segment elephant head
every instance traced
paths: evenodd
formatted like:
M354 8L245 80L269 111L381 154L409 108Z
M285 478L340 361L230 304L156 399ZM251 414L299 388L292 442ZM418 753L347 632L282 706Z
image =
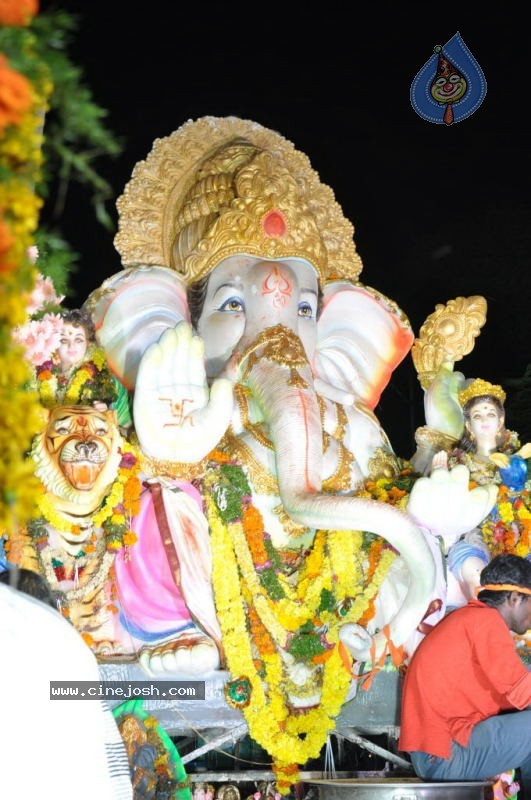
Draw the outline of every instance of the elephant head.
M104 312L98 317L98 303L93 305L101 344L123 342L113 355L113 361L131 367L134 356L131 349L146 350L136 370L135 399L135 425L142 447L152 455L176 461L198 461L217 445L230 423L235 434L248 435L242 428L238 405L232 401L232 386L243 386L250 401L249 413L270 439L269 453L263 455L278 480L278 493L285 513L295 524L312 529L359 529L380 535L399 551L410 575L406 596L389 629L396 644L403 643L422 618L432 594L435 570L432 556L422 533L405 513L383 503L355 497L353 491L359 477L353 461L350 490L332 494L322 488L326 474L322 409L325 395L341 397L346 416L362 404L368 409L369 398L376 399L392 370L382 368L382 357L371 366L367 348L391 351L395 360L401 357L408 342L403 323L389 303L365 287L344 283L330 287L324 298L315 268L303 259L270 260L248 255L233 255L216 265L204 281L189 292L190 306L174 307L176 326L161 334L145 323L149 308L136 316L130 312L138 296L138 285L169 280L162 268L145 267L123 273L106 283ZM158 397L167 396L172 381L182 387L179 401L154 408ZM345 313L348 298L366 310L360 318ZM169 419L187 398L190 402L181 414L180 426ZM370 423L381 445L387 441L371 414ZM206 384L194 408L194 381ZM128 329L118 337L115 319L127 320ZM207 400L217 389L224 398L221 403ZM370 641L356 654L368 658ZM378 633L375 645L383 649L386 640ZM338 320L333 313L342 304L344 317ZM173 433L184 433L185 439L178 445ZM119 288L109 302L111 283ZM252 442L258 459L261 455L259 444ZM351 337L350 363L345 359ZM144 340L140 349L137 342L142 331ZM198 442L203 440L203 451L196 451ZM172 296L183 297L177 287ZM358 357L363 369L354 368ZM128 310L128 294L134 299Z
M372 412L393 370L412 346L413 336L407 320L391 301L357 282L362 265L354 245L352 224L346 220L329 187L322 184L305 156L278 134L246 120L208 117L186 124L165 140L158 140L147 160L138 165L119 203L120 228L115 241L126 270L110 279L89 300L100 343L108 354L112 369L134 393L135 428L145 453L158 459L194 465L209 453L229 428L275 476L281 503L289 520L305 528L358 529L380 534L403 555L411 577L404 602L391 626L391 635L400 645L428 607L435 568L423 535L406 514L390 506L353 496L355 488L369 472L371 459L380 451L393 460L392 448ZM324 482L336 472L342 476L335 489ZM332 434L325 428L332 413Z

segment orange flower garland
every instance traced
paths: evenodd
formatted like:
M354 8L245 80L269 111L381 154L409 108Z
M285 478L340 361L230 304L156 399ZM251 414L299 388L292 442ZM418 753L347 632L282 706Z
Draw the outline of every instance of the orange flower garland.
M345 700L352 678L352 660L339 640L339 630L345 622L357 622L377 592L395 556L390 549L372 549L371 581L364 575L363 550L367 545L361 532L321 530L317 532L297 574L284 572L286 563L265 531L261 513L252 503L250 488L240 465L228 463L226 458L202 478L211 535L214 596L222 630L224 648L231 679L225 686L227 701L243 711L252 738L272 756L277 789L285 795L297 780L301 765L318 756ZM294 684L289 666L296 663L304 678ZM295 697L312 701L294 708Z
M0 25L15 26L25 26L31 21L32 17L36 15L39 9L39 5L38 0L0 0Z
M29 111L32 103L32 95L30 83L23 75L10 68L5 57L0 54L0 135L3 134L7 126L12 125L20 125L24 114Z
M37 78L30 80L10 64L4 55L0 55L0 167L3 178L0 187L0 369L3 381L0 391L0 417L4 422L0 435L0 533L13 530L32 516L40 485L33 473L33 462L26 456L33 437L43 424L42 409L35 393L26 389L32 373L22 357L22 349L13 344L12 331L25 320L27 299L36 279L36 271L29 255L38 223L38 213L43 201L35 193L42 162L42 120L52 88L47 67L35 51L33 64ZM0 0L0 26L26 26L38 7L35 0Z

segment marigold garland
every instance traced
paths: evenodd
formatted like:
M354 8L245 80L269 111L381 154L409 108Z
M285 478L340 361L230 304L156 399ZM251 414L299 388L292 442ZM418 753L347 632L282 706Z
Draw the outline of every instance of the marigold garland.
M346 622L356 622L366 610L386 575L396 554L392 549L382 549L380 562L371 564L371 578L367 583L362 552L367 546L363 533L352 531L317 531L313 543L297 575L288 577L282 570L282 561L265 532L261 514L251 502L251 492L241 466L227 463L213 468L205 479L207 515L210 523L215 601L222 630L224 649L232 679L226 688L227 699L241 709L247 721L251 737L271 755L279 791L285 795L297 780L300 766L319 755L344 701L352 678L351 667L339 642L339 629ZM294 659L307 669L307 685L298 688L292 683L285 665ZM289 692L296 688L301 696L318 698L309 706L294 713ZM267 572L275 572L275 581L264 579Z
M52 88L46 67L40 64L32 81L16 70L1 55L0 63L0 169L4 178L0 187L0 272L2 279L0 286L0 416L3 421L0 431L0 533L25 523L32 515L40 484L33 474L33 464L27 456L33 438L44 422L37 394L26 389L32 372L24 361L22 348L14 347L10 332L25 320L27 297L35 282L36 272L29 256L38 222L38 214L43 201L35 193L42 161L42 120ZM26 25L38 8L32 0L17 3L4 0L0 7L0 24L16 26Z
M529 490L525 489L518 492L512 492L506 485L500 484L498 492L497 504L481 526L481 532L484 540L488 547L492 557L504 553L513 553L522 557L527 557L530 551L531 539L531 500Z
M95 528L103 527L107 550L116 550L124 546L134 545L138 537L131 529L132 518L139 512L142 484L138 476L140 470L138 453L135 447L124 441L120 449L122 456L117 476L101 507L92 517L92 523ZM32 523L33 537L40 540L42 536L42 525L47 522L60 531L65 532L79 533L79 526L73 524L70 519L55 509L47 494L43 493L38 499L37 506L42 516ZM94 539L88 547L93 550Z
M117 390L108 367L104 352L100 347L89 347L86 360L71 372L63 374L58 363L50 359L37 367L34 384L37 388L42 405L46 408L51 408L59 404L70 405L90 405L96 400L110 405L117 400Z

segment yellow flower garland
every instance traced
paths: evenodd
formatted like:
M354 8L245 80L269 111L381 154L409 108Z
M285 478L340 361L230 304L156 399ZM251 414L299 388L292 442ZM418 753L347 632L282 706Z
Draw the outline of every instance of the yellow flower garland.
M2 379L0 390L0 417L3 421L0 432L0 533L12 530L30 518L39 490L39 483L33 473L33 462L26 456L32 439L43 423L42 411L36 393L26 390L32 372L24 360L22 348L14 346L10 332L25 321L27 294L32 288L37 274L28 255L29 249L34 243L34 234L42 201L35 193L42 161L42 118L47 108L47 100L53 88L48 78L46 66L41 63L38 77L30 87L30 107L22 114L19 122L14 122L3 131L0 141L0 164L4 177L0 187L0 220L9 237L0 256L0 372Z
M141 483L138 477L139 467L139 458L137 449L125 441L121 446L121 453L133 455L135 460L133 464L120 467L116 478L100 509L90 519L95 528L103 526L108 520L111 525L127 530L119 537L110 537L107 542L107 549L112 550L118 549L122 546L134 544L136 540L136 534L130 528L133 516L137 513L141 487ZM37 501L38 508L43 518L58 530L69 533L75 532L78 527L60 512L55 509L52 502L47 494L42 494Z
M351 531L319 531L295 588L278 576L287 597L273 602L259 581L241 520L226 523L222 520L211 496L206 496L206 503L211 535L214 593L227 661L231 675L236 679L246 679L250 685L250 697L243 709L251 737L272 756L279 791L285 794L297 779L299 766L318 756L345 700L352 677L351 671L347 669L340 649L339 629L345 622L359 619L375 595L397 553L387 548L368 585L361 591L363 573L360 555L363 540L362 533ZM319 704L294 715L285 688L287 683L285 669L280 651L286 648L291 633L316 616L323 588L332 590L337 598L351 600L343 615L329 612L321 613L320 621L327 626L327 640L331 647L322 663L314 668L317 675L316 690L321 692ZM277 646L275 652L260 655L266 673L262 680L255 658L255 644L247 629L246 597L250 597L262 623Z
M78 405L85 383L95 378L88 365L93 362L98 372L108 368L104 351L100 348L93 345L88 348L83 363L73 370L72 376L68 382L61 404L65 405ZM37 387L42 405L46 408L53 408L59 401L58 393L60 377L57 364L54 364L49 371L44 372L37 380Z

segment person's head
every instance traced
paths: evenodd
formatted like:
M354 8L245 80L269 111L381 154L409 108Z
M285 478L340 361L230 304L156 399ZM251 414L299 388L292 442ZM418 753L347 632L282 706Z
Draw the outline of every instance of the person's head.
M0 581L11 586L16 589L41 601L55 609L57 608L56 600L50 587L43 575L28 569L19 567L16 565L11 565L8 569L0 573Z
M481 572L480 579L481 588L477 594L478 600L498 610L511 630L520 635L531 629L531 561L513 554L508 553L495 556Z
M88 347L95 342L95 333L94 326L90 317L86 312L80 309L73 309L62 314L63 324L57 355L63 369L67 370L82 362L86 354Z
M502 444L505 436L505 416L504 409L505 393L501 386L491 384L478 378L470 384L466 389L459 393L459 400L462 405L465 430L460 442L460 447L467 452L472 452L482 445L488 449L493 449Z

